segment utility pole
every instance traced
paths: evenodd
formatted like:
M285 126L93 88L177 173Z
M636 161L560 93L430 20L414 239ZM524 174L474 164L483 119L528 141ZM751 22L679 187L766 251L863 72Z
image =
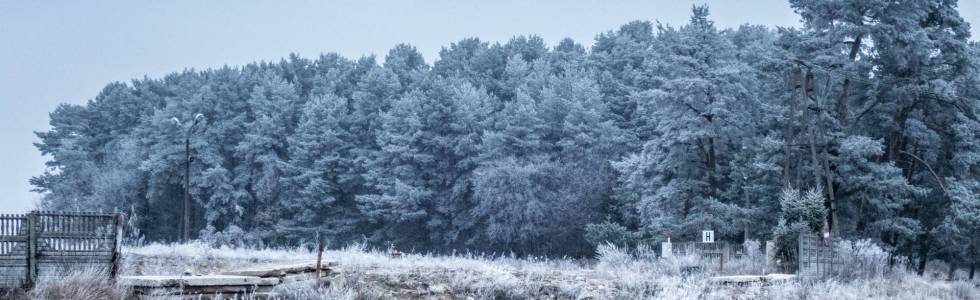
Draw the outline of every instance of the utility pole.
M185 127L185 139L184 184L184 195L182 211L182 230L181 241L185 243L190 241L191 232L190 227L191 219L190 212L191 206L190 183L190 168L191 164L190 141L190 137L192 130L200 121L204 119L204 115L199 113L195 115L193 121L189 124L185 126L182 123L178 118L175 117L171 120L179 127Z
M183 229L182 242L187 243L190 239L190 212L191 198L189 189L190 187L190 165L191 163L189 137L190 129L189 127L185 139L185 163L184 186L184 195L183 208L182 212L183 216L182 229Z

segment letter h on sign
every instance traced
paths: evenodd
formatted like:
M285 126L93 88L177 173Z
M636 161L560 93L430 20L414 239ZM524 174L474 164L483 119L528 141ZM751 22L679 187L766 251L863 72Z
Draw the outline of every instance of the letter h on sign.
M702 242L705 243L713 243L714 241L714 232L711 230L706 230L702 231Z

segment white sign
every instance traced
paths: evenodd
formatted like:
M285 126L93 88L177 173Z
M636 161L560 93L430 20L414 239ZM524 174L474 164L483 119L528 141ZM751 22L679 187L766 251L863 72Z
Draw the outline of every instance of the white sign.
M714 241L714 231L710 230L704 230L706 231L702 231L702 242L705 243L713 243Z

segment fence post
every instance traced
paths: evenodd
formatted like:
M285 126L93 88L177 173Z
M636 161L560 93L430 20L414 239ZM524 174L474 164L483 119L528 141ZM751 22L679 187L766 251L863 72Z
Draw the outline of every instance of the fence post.
M315 289L319 289L321 286L321 266L322 256L324 249L323 241L318 238L317 253L317 257L315 273Z
M805 240L804 233L801 232L798 236L797 255L797 274L805 276L804 271L804 259L803 257L805 253L804 248L804 242Z
M110 275L110 279L115 279L121 270L121 254L122 240L123 230L124 214L116 212L114 220L114 229L115 234L112 257L112 263Z
M39 228L37 211L33 211L26 215L27 231L27 247L26 251L27 265L27 269L25 281L25 288L29 289L34 287L36 283L37 273L37 263L36 259L37 247L37 239Z

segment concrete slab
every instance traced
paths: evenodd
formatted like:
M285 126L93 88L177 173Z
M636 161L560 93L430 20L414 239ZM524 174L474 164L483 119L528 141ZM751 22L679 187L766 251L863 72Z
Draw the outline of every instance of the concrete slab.
M315 262L299 262L258 265L254 265L234 270L222 272L223 275L251 276L264 277L278 277L283 274L293 274L310 273L315 272L316 263ZM332 261L325 261L321 263L321 272L328 272L329 268L337 265L337 263Z
M220 275L203 275L199 276L122 276L118 277L117 282L123 286L136 287L166 288L173 287L197 287L220 286L271 286L279 283L278 278L263 278L252 276Z
M755 283L770 283L788 281L796 278L796 275L790 274L770 274L768 275L745 275L723 276L717 276L709 278L709 283L720 284L730 284L741 285Z

